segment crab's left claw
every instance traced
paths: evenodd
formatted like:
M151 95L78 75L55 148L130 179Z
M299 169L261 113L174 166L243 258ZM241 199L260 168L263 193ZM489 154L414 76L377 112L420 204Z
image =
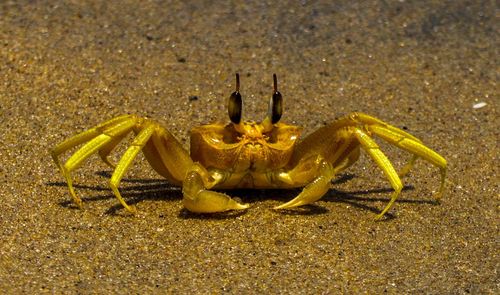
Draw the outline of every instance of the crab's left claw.
M231 198L228 195L206 189L202 177L198 171L190 171L187 175L183 183L183 199L184 207L188 210L195 213L211 213L222 212L232 210L240 210L249 208L249 204L241 204Z
M293 184L294 181L303 181L303 178L309 178L309 174L315 174L313 180L308 184L307 184L299 195L290 201L273 208L276 209L288 209L313 203L323 197L330 188L331 180L335 174L334 168L320 156L305 158L294 170L279 176L281 180L288 183Z
M286 203L280 205L273 208L277 210L282 209L289 209L291 208L305 205L310 204L318 200L326 194L330 187L330 183L331 179L321 176L314 180L314 181L307 185L299 195L290 201Z

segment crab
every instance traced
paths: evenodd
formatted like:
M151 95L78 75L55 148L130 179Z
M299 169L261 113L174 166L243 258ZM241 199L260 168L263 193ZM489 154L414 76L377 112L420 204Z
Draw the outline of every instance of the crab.
M441 177L440 186L436 195L437 201L443 193L447 166L446 160L415 137L374 117L358 112L352 113L320 128L300 141L302 128L280 122L283 109L283 98L278 90L277 77L273 75L274 85L266 116L262 122L242 121L242 100L239 75L236 73L236 90L229 96L228 111L230 123L215 123L192 128L190 138L190 152L186 151L170 132L153 120L133 115L121 115L59 143L51 152L52 157L67 182L71 196L78 207L84 207L81 198L76 195L70 174L93 154L97 153L103 161L114 169L109 185L115 196L127 211L136 213L135 207L127 204L118 190L122 178L141 150L153 169L173 185L182 186L183 204L187 210L197 213L211 213L247 209L250 204L242 204L224 193L214 190L244 188L269 189L304 188L296 197L273 209L287 209L313 203L325 195L330 188L332 179L357 161L362 150L367 153L384 174L393 189L390 201L375 218L380 219L387 213L398 197L403 187L400 178L409 172L417 159L421 158L439 168ZM377 137L412 154L412 158L398 173L372 137ZM125 137L132 132L136 135L116 165L111 162L108 156ZM63 165L59 159L60 155L79 145L84 145L74 152Z

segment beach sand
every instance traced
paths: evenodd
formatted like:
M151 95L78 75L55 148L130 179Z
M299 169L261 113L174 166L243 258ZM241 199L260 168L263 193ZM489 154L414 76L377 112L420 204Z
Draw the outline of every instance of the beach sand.
M334 1L247 4L243 0L221 5L200 1L3 1L0 5L0 180L0 290L5 294L76 293L182 293L302 293L315 294L400 293L455 294L498 293L498 207L499 202L498 169L498 54L499 42L494 1ZM240 72L245 120L262 120L272 91L272 73L277 73L285 109L282 121L304 127L304 135L352 111L366 112L409 132L447 159L449 167L445 193L439 205L432 196L439 186L439 169L421 160L404 180L405 188L385 219L376 223L373 219L387 203L392 189L382 173L365 153L352 168L338 176L326 196L312 205L288 211L275 211L271 208L294 197L301 190L241 190L228 193L252 205L247 211L212 215L194 215L182 208L181 190L170 185L151 169L141 154L120 185L125 200L140 212L134 218L123 209L108 187L111 170L96 157L92 157L73 174L77 194L84 200L84 211L73 204L65 182L49 156L50 149L72 135L120 114L133 113L159 121L188 148L190 128L214 121L227 122L226 100L234 88L234 73ZM397 167L402 167L410 155L378 140L381 148ZM112 157L117 160L126 147L124 143Z

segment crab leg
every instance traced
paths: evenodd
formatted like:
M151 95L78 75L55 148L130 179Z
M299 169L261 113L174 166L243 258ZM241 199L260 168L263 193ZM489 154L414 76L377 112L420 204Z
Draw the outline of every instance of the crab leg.
M183 202L185 208L192 212L199 213L209 213L222 212L230 210L240 210L249 208L249 204L241 204L234 200L229 196L225 194L209 190L207 188L213 187L217 181L210 177L209 173L201 165L194 163L191 170L186 176L183 183Z
M411 166L415 160L419 157L434 165L440 169L441 179L439 190L435 197L439 199L443 193L446 175L447 162L443 157L424 145L420 141L416 141L410 138L405 137L386 128L378 126L369 126L368 129L374 134L385 140L391 144L414 154L414 156L410 162L403 168L402 172L405 173L409 170L408 166Z
M123 176L130 166L134 159L144 146L149 140L155 130L155 125L149 122L138 134L134 139L130 147L126 151L120 159L114 171L110 181L110 186L115 195L122 205L126 209L130 212L134 213L136 212L135 208L126 204L119 191L118 187Z
M148 161L154 169L173 184L181 184L193 163L187 152L182 147L180 143L166 130L155 122L140 118L133 115L124 115L105 122L91 129L76 135L58 145L51 151L52 157L66 179L70 193L76 203L81 209L82 201L75 193L70 173L82 164L88 157L97 152L103 161L115 169L109 183L113 192L122 205L130 212L135 212L134 207L127 205L119 192L118 187L122 178L139 152L143 151ZM109 161L108 156L112 151L126 136L132 129L136 135L131 145L120 159L116 167ZM81 144L85 144L79 149L62 165L58 159L61 154Z
M112 163L109 158L110 153L114 150L119 143L124 139L127 134L126 132L122 135L114 138L105 145L98 150L98 154L102 161L106 163L107 165L113 169L115 168L115 164Z
M101 133L97 127L88 131L82 133L62 143L53 150L52 155L56 162L59 166L63 175L66 179L70 192L76 204L81 208L82 206L82 201L76 194L73 187L70 172L80 166L83 161L101 148L107 145L114 137L118 137L130 131L135 124L135 120L127 120L105 128ZM66 150L83 142L89 138L95 132L99 132L100 134L94 137L78 150L68 159L64 165L59 164L58 155Z
M179 143L169 132L161 128L157 128L152 136L151 141L152 145L146 145L144 151L147 159L154 169L172 182L178 184L182 184L183 198L185 208L192 212L201 213L208 213L221 212L231 210L245 209L250 206L246 204L241 204L232 199L227 195L209 190L211 188L216 185L217 181L213 179L205 168L198 164L193 162L189 155L185 151Z
M189 155L178 141L166 130L158 127L152 137L151 143L150 147L146 146L144 152L148 161L154 169L172 183L177 185L181 184L190 168L193 164L193 162Z
M381 128L389 132L395 136L399 136L400 138L404 138L412 140L423 145L421 140L410 134L398 128L386 123L381 120L366 114L362 113L354 113L350 115L355 121L369 126L369 128L375 127L376 128ZM407 164L404 166L398 174L401 177L405 176L411 169L416 161L420 157L414 154Z
M130 115L124 115L112 119L105 122L91 129L82 132L64 141L56 146L51 152L52 157L57 166L61 168L61 165L58 157L63 153L72 148L88 141L103 133L103 130L108 127L112 126L125 120L130 118Z
M388 159L383 153L375 142L370 136L360 129L356 128L354 130L354 134L360 143L362 147L371 157L375 162L382 170L385 175L388 179L390 183L394 190L393 194L391 195L391 199L381 213L377 215L375 219L377 220L383 217L384 214L390 209L397 198L403 187L403 186L397 172L395 170L391 163Z
M412 157L398 173L399 176L402 177L406 176L406 175L413 167L416 161L419 157L416 155L412 155Z

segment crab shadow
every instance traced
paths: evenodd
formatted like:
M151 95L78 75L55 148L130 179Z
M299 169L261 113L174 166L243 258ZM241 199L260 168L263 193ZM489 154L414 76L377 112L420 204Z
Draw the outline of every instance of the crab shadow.
M148 179L124 178L121 180L120 193L127 204L133 206L139 203L148 200L157 201L182 200L182 193L180 188L172 185L165 180L159 179ZM95 202L112 199L117 199L109 187L98 185L94 186L78 184L73 183L76 192L81 198L84 204L87 202ZM104 214L116 215L119 211L124 210L123 206L118 203L107 210ZM59 202L60 206L77 210L78 208L71 199L63 201ZM108 180L103 183L108 183L112 173L106 171L95 172L99 176ZM67 182L48 182L47 185L52 186L67 187ZM83 191L91 191L95 193L105 192L105 194L101 194L90 196L86 195Z
M132 206L144 201L182 201L182 189L172 185L165 180L159 179L149 179L123 178L120 193L127 203ZM380 213L380 208L367 204L377 202L389 202L390 197L370 197L369 195L381 193L389 193L393 192L392 188L375 189L347 192L331 188L320 201L344 203L364 211L369 211L376 214ZM291 200L301 192L301 188L295 189L245 189L221 190L239 201L253 204L268 200L274 200L282 203ZM73 185L83 202L94 202L116 198L108 186L95 186L75 184ZM178 218L189 219L220 219L233 218L245 214L246 210L206 214L195 214L183 208L178 214ZM315 203L290 209L275 210L276 214L291 215L319 215L329 213L328 209ZM398 199L395 203L438 204L438 201L415 199ZM335 185L347 182L356 176L350 174L343 174L331 182ZM107 210L104 214L116 215L120 211L125 209L118 203ZM73 209L78 209L71 199L59 202L60 206ZM82 190L107 193L91 196L82 196ZM112 174L106 170L95 173L103 178L110 179ZM47 182L46 185L50 186L67 187L66 182ZM394 214L385 213L385 221L395 218ZM403 191L414 190L413 186L403 186Z

